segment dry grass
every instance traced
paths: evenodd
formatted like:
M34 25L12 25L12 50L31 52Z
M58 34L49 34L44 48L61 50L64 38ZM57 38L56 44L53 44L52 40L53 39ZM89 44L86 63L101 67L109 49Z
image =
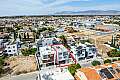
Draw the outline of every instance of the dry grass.
M23 56L20 56L16 57L10 57L6 62L11 65L9 65L10 69L12 69L11 75L12 74L13 75L17 75L22 73L26 73L34 71L38 70L37 69L37 65L35 59L35 57L33 57L25 56L27 57Z

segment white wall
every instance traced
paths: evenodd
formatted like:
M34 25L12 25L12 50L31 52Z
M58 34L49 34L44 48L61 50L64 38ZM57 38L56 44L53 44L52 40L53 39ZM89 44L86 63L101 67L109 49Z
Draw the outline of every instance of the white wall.
M5 49L6 53L9 55L16 55L14 54L18 55L17 45L15 44L11 45L7 45Z

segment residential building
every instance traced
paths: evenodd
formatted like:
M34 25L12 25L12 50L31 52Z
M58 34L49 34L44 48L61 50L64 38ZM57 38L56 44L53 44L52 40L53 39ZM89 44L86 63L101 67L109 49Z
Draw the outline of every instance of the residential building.
M3 48L4 48L4 43L3 39L0 39L0 49Z
M120 49L120 34L113 34L112 37L111 43L113 47L118 47L116 48Z
M37 80L74 80L74 78L68 70L67 68L62 68L56 67L58 68L53 67L55 68L42 70L40 72L40 76L37 77Z
M2 53L4 50L5 46L3 42L4 42L3 39L0 39L0 55L2 55Z
M69 63L71 59L69 58L70 54L69 50L62 45L61 44L59 45L53 45L49 46L39 47L39 51L38 52L39 56L39 60L41 64L41 66L45 67L53 65L60 65L69 64Z
M9 56L18 55L18 51L17 44L12 44L10 45L6 45L6 47L3 53L6 55L11 55Z
M115 62L111 64L106 64L93 67L82 68L77 70L77 72L76 72L74 77L75 77L76 80L119 80L120 78L120 61L116 61L118 62Z
M4 39L8 37L9 35L9 33L0 32L0 39Z
M59 40L61 39L57 38L47 38L41 37L39 41L37 43L39 47L44 47L45 46L52 45L59 44Z
M70 53L68 49L62 45L54 45L52 46L55 51L56 51L56 63L59 64L68 64L69 63L69 59Z
M46 46L42 47L39 47L39 52L38 52L40 56L39 57L40 62L43 67L49 66L50 65L54 65L55 63L55 57L56 51L51 47L53 46Z
M72 46L71 47L71 51L73 54L74 58L78 61L88 59L95 58L97 54L97 50L95 46L92 44L79 44L81 45L76 46L78 45Z
M34 40L34 36L33 32L32 32L28 29L21 29L20 31L19 29L19 33L18 31L20 39L22 40L29 41L33 41Z

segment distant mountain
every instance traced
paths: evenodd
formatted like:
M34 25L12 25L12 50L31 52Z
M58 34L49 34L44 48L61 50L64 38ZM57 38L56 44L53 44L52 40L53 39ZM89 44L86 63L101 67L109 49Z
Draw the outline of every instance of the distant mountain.
M114 10L106 10L108 11L100 10L89 10L85 11L68 11L56 12L55 15L120 15L120 11Z

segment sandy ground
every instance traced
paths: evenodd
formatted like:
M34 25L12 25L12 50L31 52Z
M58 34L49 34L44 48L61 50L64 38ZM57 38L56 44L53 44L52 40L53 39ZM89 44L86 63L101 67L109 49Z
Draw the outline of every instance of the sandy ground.
M103 44L106 42L111 41L113 33L105 35L99 35L101 36L94 34L97 32L94 30L81 30L81 31L76 33L68 34L66 35L85 35L89 36L90 40L95 44L98 49L99 53L100 54L104 57L108 57L107 54L107 52L111 50L111 48L106 46L106 45Z
M36 60L35 62L35 57L34 56L28 57L30 56L24 57L26 56L17 56L15 57L11 57L6 60L7 63L11 65L7 66L11 69L10 73L13 75L16 75L17 73L17 75L22 73L26 73L34 71L36 71L37 67Z

